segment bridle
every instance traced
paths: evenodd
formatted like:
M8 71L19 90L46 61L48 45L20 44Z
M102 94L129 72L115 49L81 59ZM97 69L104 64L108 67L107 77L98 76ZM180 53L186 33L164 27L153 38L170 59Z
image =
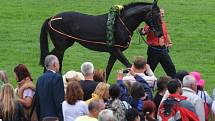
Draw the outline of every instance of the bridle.
M153 17L153 8L151 9L150 18L150 23L149 21L150 25L150 31L151 29L154 33L156 30L155 28L163 25L161 24L157 24L157 26L154 22ZM157 14L159 14L158 12Z
M149 46L149 47L154 49L155 50L162 51L164 49L160 49L152 46L147 43L145 37L144 38L145 35L141 33L140 28L139 30L137 29L136 31L139 36L139 44L141 44L141 38L143 42L144 41L145 44Z
M162 49L156 48L152 46L147 43L145 37L144 37L146 33L147 35L147 32L151 31L155 32L157 30L153 29L158 26L162 26L162 24L159 24L155 25L153 21L153 11L152 13L153 9L151 9L151 13L147 13L150 14L150 23L149 21L150 25L149 30L145 33L144 34L140 31L143 31L141 29L137 29L136 31L139 36L139 45L141 42L140 43L141 39L140 41L141 38L147 46L148 45L151 49L152 48L156 50L162 51Z

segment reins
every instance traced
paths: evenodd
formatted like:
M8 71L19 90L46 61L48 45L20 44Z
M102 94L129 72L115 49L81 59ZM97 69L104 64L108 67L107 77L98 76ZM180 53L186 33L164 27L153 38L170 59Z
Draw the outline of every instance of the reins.
M141 29L137 29L136 31L139 37L139 43L137 44L141 44L141 38L143 42L144 40L144 43L150 47L150 48L161 51L164 49L160 49L152 46L147 43L145 38L143 37L147 34L145 33L140 32L143 31Z
M62 20L64 18L60 17L54 18L54 16L49 20L48 24L51 29L57 33L63 35L61 36L65 36L79 41L82 42L96 44L107 45L107 43L103 42L94 41L90 41L85 39L80 38L70 35L69 35L58 30L53 27L52 28L51 22L54 21L58 20ZM129 35L128 34L130 41L131 39L131 33L124 23L119 16L119 19L122 24L125 28ZM113 45L114 47L127 48L129 47L130 43L131 42L127 42L127 45L125 46L120 45L116 44Z
M125 28L129 35L128 35L131 41L131 32L130 31L124 23L120 17L119 18L119 19L122 24Z

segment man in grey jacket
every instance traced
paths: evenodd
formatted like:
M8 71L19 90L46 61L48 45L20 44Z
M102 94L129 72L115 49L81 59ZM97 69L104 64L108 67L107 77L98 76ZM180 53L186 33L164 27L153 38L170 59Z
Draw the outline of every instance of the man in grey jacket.
M201 98L196 94L197 88L197 86L196 81L194 77L190 75L188 75L184 77L183 80L183 86L182 91L183 89L183 93L182 95L187 97L187 100L192 103L195 108L195 109L200 121L205 121L204 103L203 102Z

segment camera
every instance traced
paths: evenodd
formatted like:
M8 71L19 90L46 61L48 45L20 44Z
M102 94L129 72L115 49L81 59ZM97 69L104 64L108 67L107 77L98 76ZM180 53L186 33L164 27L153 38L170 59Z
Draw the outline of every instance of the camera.
M137 31L140 33L138 34L145 36L146 34L146 33L143 28L139 28Z
M123 70L123 73L127 73L130 72L126 69L127 70Z

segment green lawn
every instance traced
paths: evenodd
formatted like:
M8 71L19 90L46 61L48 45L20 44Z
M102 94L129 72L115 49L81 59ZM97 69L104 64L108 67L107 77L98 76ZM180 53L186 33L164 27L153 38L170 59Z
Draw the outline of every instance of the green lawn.
M38 65L39 59L39 40L40 28L45 19L60 12L67 11L78 11L90 14L102 14L108 11L111 6L117 4L126 4L130 2L141 1L141 0L85 0L60 0L1 0L0 9L0 69L6 70L9 77L15 86L15 77L13 74L13 69L17 64L22 63L26 64L32 74L34 80L36 80L42 73L43 68ZM215 9L214 8L215 4L214 0L159 0L159 5L166 10L166 17L165 19L167 23L169 32L173 42L173 47L170 51L170 54L175 64L177 70L189 70L187 71L197 70L202 73L202 78L206 80L206 88L210 93L214 87L215 89L215 53L215 38L215 16L214 18ZM90 61L94 63L96 68L105 68L109 54L91 51L82 47L78 44L74 44L73 47L66 51L63 66L63 73L70 70L80 70L80 65L86 61ZM124 52L131 62L133 56L141 55L146 57L146 50L147 46L143 43L137 46L138 40L137 34L135 33L132 39L132 43L129 49ZM113 83L116 78L116 69L126 68L118 62L117 62L114 67L109 81ZM159 66L154 74L158 77L165 74L161 67ZM146 0L150 2L150 0Z

